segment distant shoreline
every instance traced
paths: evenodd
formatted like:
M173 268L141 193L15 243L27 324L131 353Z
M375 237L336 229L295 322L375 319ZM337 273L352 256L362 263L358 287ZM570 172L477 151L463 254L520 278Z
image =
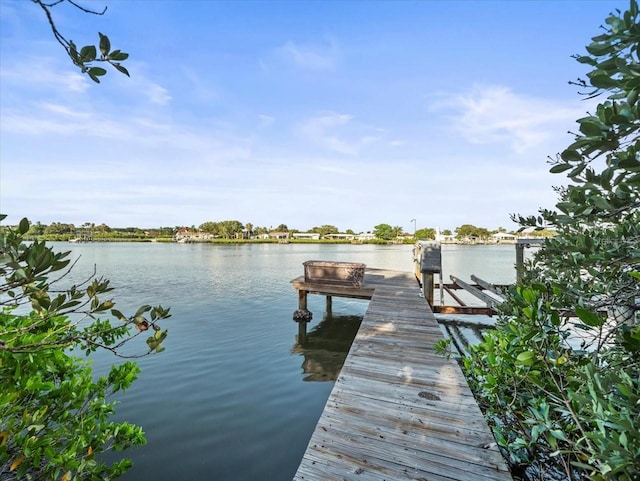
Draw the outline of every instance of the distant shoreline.
M30 241L65 242L73 244L100 243L164 243L187 244L216 244L220 245L241 244L310 244L371 245L412 245L419 241L432 241L435 239L414 239L392 240L375 239L358 241L338 239L290 239L285 241L276 239L211 239L183 240L179 241L172 238L113 238L107 237L88 240L82 240L53 235L51 236L36 236L25 239ZM440 241L444 245L515 245L518 240L507 240L497 241L490 239L477 239L472 241L466 240L452 240Z

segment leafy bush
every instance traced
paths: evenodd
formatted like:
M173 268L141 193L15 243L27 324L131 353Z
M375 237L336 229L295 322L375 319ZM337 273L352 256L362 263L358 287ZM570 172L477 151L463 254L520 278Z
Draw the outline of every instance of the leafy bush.
M521 284L511 290L497 330L488 332L463 365L494 429L495 437L513 466L536 473L540 479L560 473L566 479L619 480L640 480L640 327L637 320L640 301L640 111L638 101L640 89L640 29L637 2L632 0L627 12L616 11L607 18L605 30L587 46L587 55L575 56L578 61L593 68L585 79L575 82L589 98L605 96L594 113L578 120L579 130L573 143L552 162L551 172L567 174L569 185L558 189L559 200L554 211L543 210L538 217L516 218L523 225L557 229L557 236L546 240Z
M565 474L567 479L637 479L640 450L640 371L640 330L631 326L619 330L616 340L598 350L585 349L584 339L576 348L572 333L578 330L601 331L606 319L590 311L579 310L580 318L568 318L556 301L561 297L542 284L515 287L509 295L510 313L502 317L496 330L487 331L482 343L474 348L472 356L464 360L464 367L484 411L489 417L498 444L505 450L512 466L532 466L543 472L552 469Z
M126 390L137 377L140 368L131 360L112 366L109 373L94 380L90 362L86 356L101 348L122 357L139 357L135 354L125 354L122 346L146 331L153 333L147 338L145 354L163 351L162 343L168 332L160 328L158 321L170 317L169 310L161 307L142 306L134 315L127 317L115 308L114 301L104 297L111 289L108 280L92 278L82 285L74 285L64 290L55 290L56 285L70 269L69 252L56 253L43 242L35 241L25 246L23 239L29 228L29 222L24 218L17 229L5 232L0 273L0 476L2 480L20 479L83 480L112 479L124 473L132 464L125 458L110 465L105 464L97 455L108 450L121 450L146 443L142 429L134 424L110 422L115 403L108 400L113 393Z

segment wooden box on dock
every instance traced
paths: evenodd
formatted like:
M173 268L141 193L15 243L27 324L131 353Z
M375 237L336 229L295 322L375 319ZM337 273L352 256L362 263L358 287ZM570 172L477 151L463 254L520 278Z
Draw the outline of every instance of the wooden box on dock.
M362 287L364 284L364 278L365 264L359 263L328 261L307 261L303 263L305 282L334 284L355 287Z

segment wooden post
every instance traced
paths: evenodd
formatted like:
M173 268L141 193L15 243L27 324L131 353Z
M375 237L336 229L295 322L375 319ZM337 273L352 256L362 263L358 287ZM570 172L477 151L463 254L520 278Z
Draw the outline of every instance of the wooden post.
M302 290L298 290L299 300L299 304L298 309L303 310L307 310L307 297L308 291Z
M326 298L326 313L328 318L331 318L332 316L332 297L327 295Z
M526 239L518 239L516 245L516 282L519 283L523 280L525 271L524 262L524 249L530 247L534 245L540 246L544 243L544 239L536 238L528 238Z
M431 241L419 241L414 248L414 261L415 265L414 269L418 270L419 263L420 275L420 281L422 285L422 292L430 307L434 308L434 275L437 273L440 277L441 294L440 296L442 304L443 293L442 288L442 268L441 245L439 242Z
M518 284L522 281L524 274L524 249L527 244L521 243L516 243L516 281Z
M302 345L306 343L307 339L307 324L312 318L312 313L307 308L307 299L308 291L304 290L298 290L299 300L299 308L293 313L293 320L298 323L298 331L297 342Z
M423 294L425 298L428 302L429 306L433 308L434 304L434 273L432 272L423 271L421 276L422 280Z
M305 344L307 339L307 334L306 330L308 322L310 322L312 318L312 313L305 309L299 309L294 312L293 316L293 320L298 323L298 336L297 340L298 344Z

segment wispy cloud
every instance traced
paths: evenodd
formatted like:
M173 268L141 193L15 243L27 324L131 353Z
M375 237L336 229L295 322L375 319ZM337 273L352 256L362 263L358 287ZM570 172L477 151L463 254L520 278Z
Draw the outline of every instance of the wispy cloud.
M366 151L373 152L373 148L377 151L387 144L383 143L387 135L387 130L357 121L353 115L329 111L324 111L302 121L296 128L298 135L310 143L327 151L352 156L359 155Z
M219 101L223 96L218 86L214 84L212 80L202 75L202 73L196 69L188 65L182 65L181 70L183 76L188 86L188 93L196 98L201 103L209 103Z
M0 77L5 85L18 87L21 89L27 87L32 89L43 90L50 92L84 93L90 86L90 81L86 75L82 75L79 70L75 69L68 63L63 63L64 55L61 59L38 56L30 56L17 63L4 62L0 71Z
M78 119L86 119L91 116L87 112L76 110L67 106L59 104L53 103L46 103L46 102L42 104L43 110L47 111L52 114L55 114L71 118Z
M304 69L320 71L325 70L335 70L337 66L340 54L340 50L337 42L333 39L328 39L324 43L312 44L302 44L289 41L275 50L276 56L282 60L299 68Z
M259 114L258 117L259 121L258 125L258 129L261 130L269 128L274 122L275 122L276 118L269 115L263 114Z
M153 104L163 105L169 102L172 98L167 89L157 84L153 83L148 83L145 90L148 98Z
M308 119L300 126L299 131L303 136L317 145L324 148L335 152L352 155L356 154L358 150L357 146L341 137L341 129L348 125L352 119L351 115L337 113L335 112L325 112L317 116Z
M564 133L572 125L573 121L583 113L584 107L571 104L562 104L548 99L517 94L507 87L501 86L477 86L469 91L453 95L440 94L430 107L432 111L448 113L448 117L453 128L469 142L478 144L505 143L516 153L523 153L543 144L560 133Z
M143 99L152 104L158 106L163 106L169 103L172 99L172 95L168 89L156 81L152 79L151 70L147 64L143 62L128 62L127 68L131 74L131 77L126 77L115 71L111 72L112 78L109 80L115 84L120 92L124 92L136 99Z
M74 95L73 100L74 106L84 102L93 103L91 98L92 88L98 88L88 77L72 66L62 54L56 57L33 56L26 58L21 62L3 63L0 69L0 80L4 83L3 87L17 96L26 91L31 97L36 93L46 93L49 99L54 98L70 102L70 95ZM164 106L171 101L172 97L168 89L150 78L146 73L148 69L144 63L138 62L132 62L126 65L131 73L131 77L126 77L107 65L108 79L104 81L105 85L100 85L101 90L116 88L120 99L128 96L131 100L131 104L137 105L145 103L154 106Z
M178 173L171 169L171 175L186 175L190 172L198 177L214 166L225 165L231 161L246 159L251 155L251 135L237 134L232 127L211 125L187 124L155 119L152 112L143 112L127 117L115 117L112 113L87 105L81 106L42 101L4 109L0 129L2 135L17 134L28 140L29 145L65 144L71 149L65 154L66 149L49 153L54 157L61 157L60 162L72 162L82 156L81 149L90 149L93 162L106 162L124 155L126 159L135 157L137 164L143 165L142 175L156 175L156 170L147 170L153 163L163 159L170 165L177 161L181 162L182 170ZM68 139L83 139L77 145L78 149L74 149ZM100 166L92 165L92 170L98 178Z

